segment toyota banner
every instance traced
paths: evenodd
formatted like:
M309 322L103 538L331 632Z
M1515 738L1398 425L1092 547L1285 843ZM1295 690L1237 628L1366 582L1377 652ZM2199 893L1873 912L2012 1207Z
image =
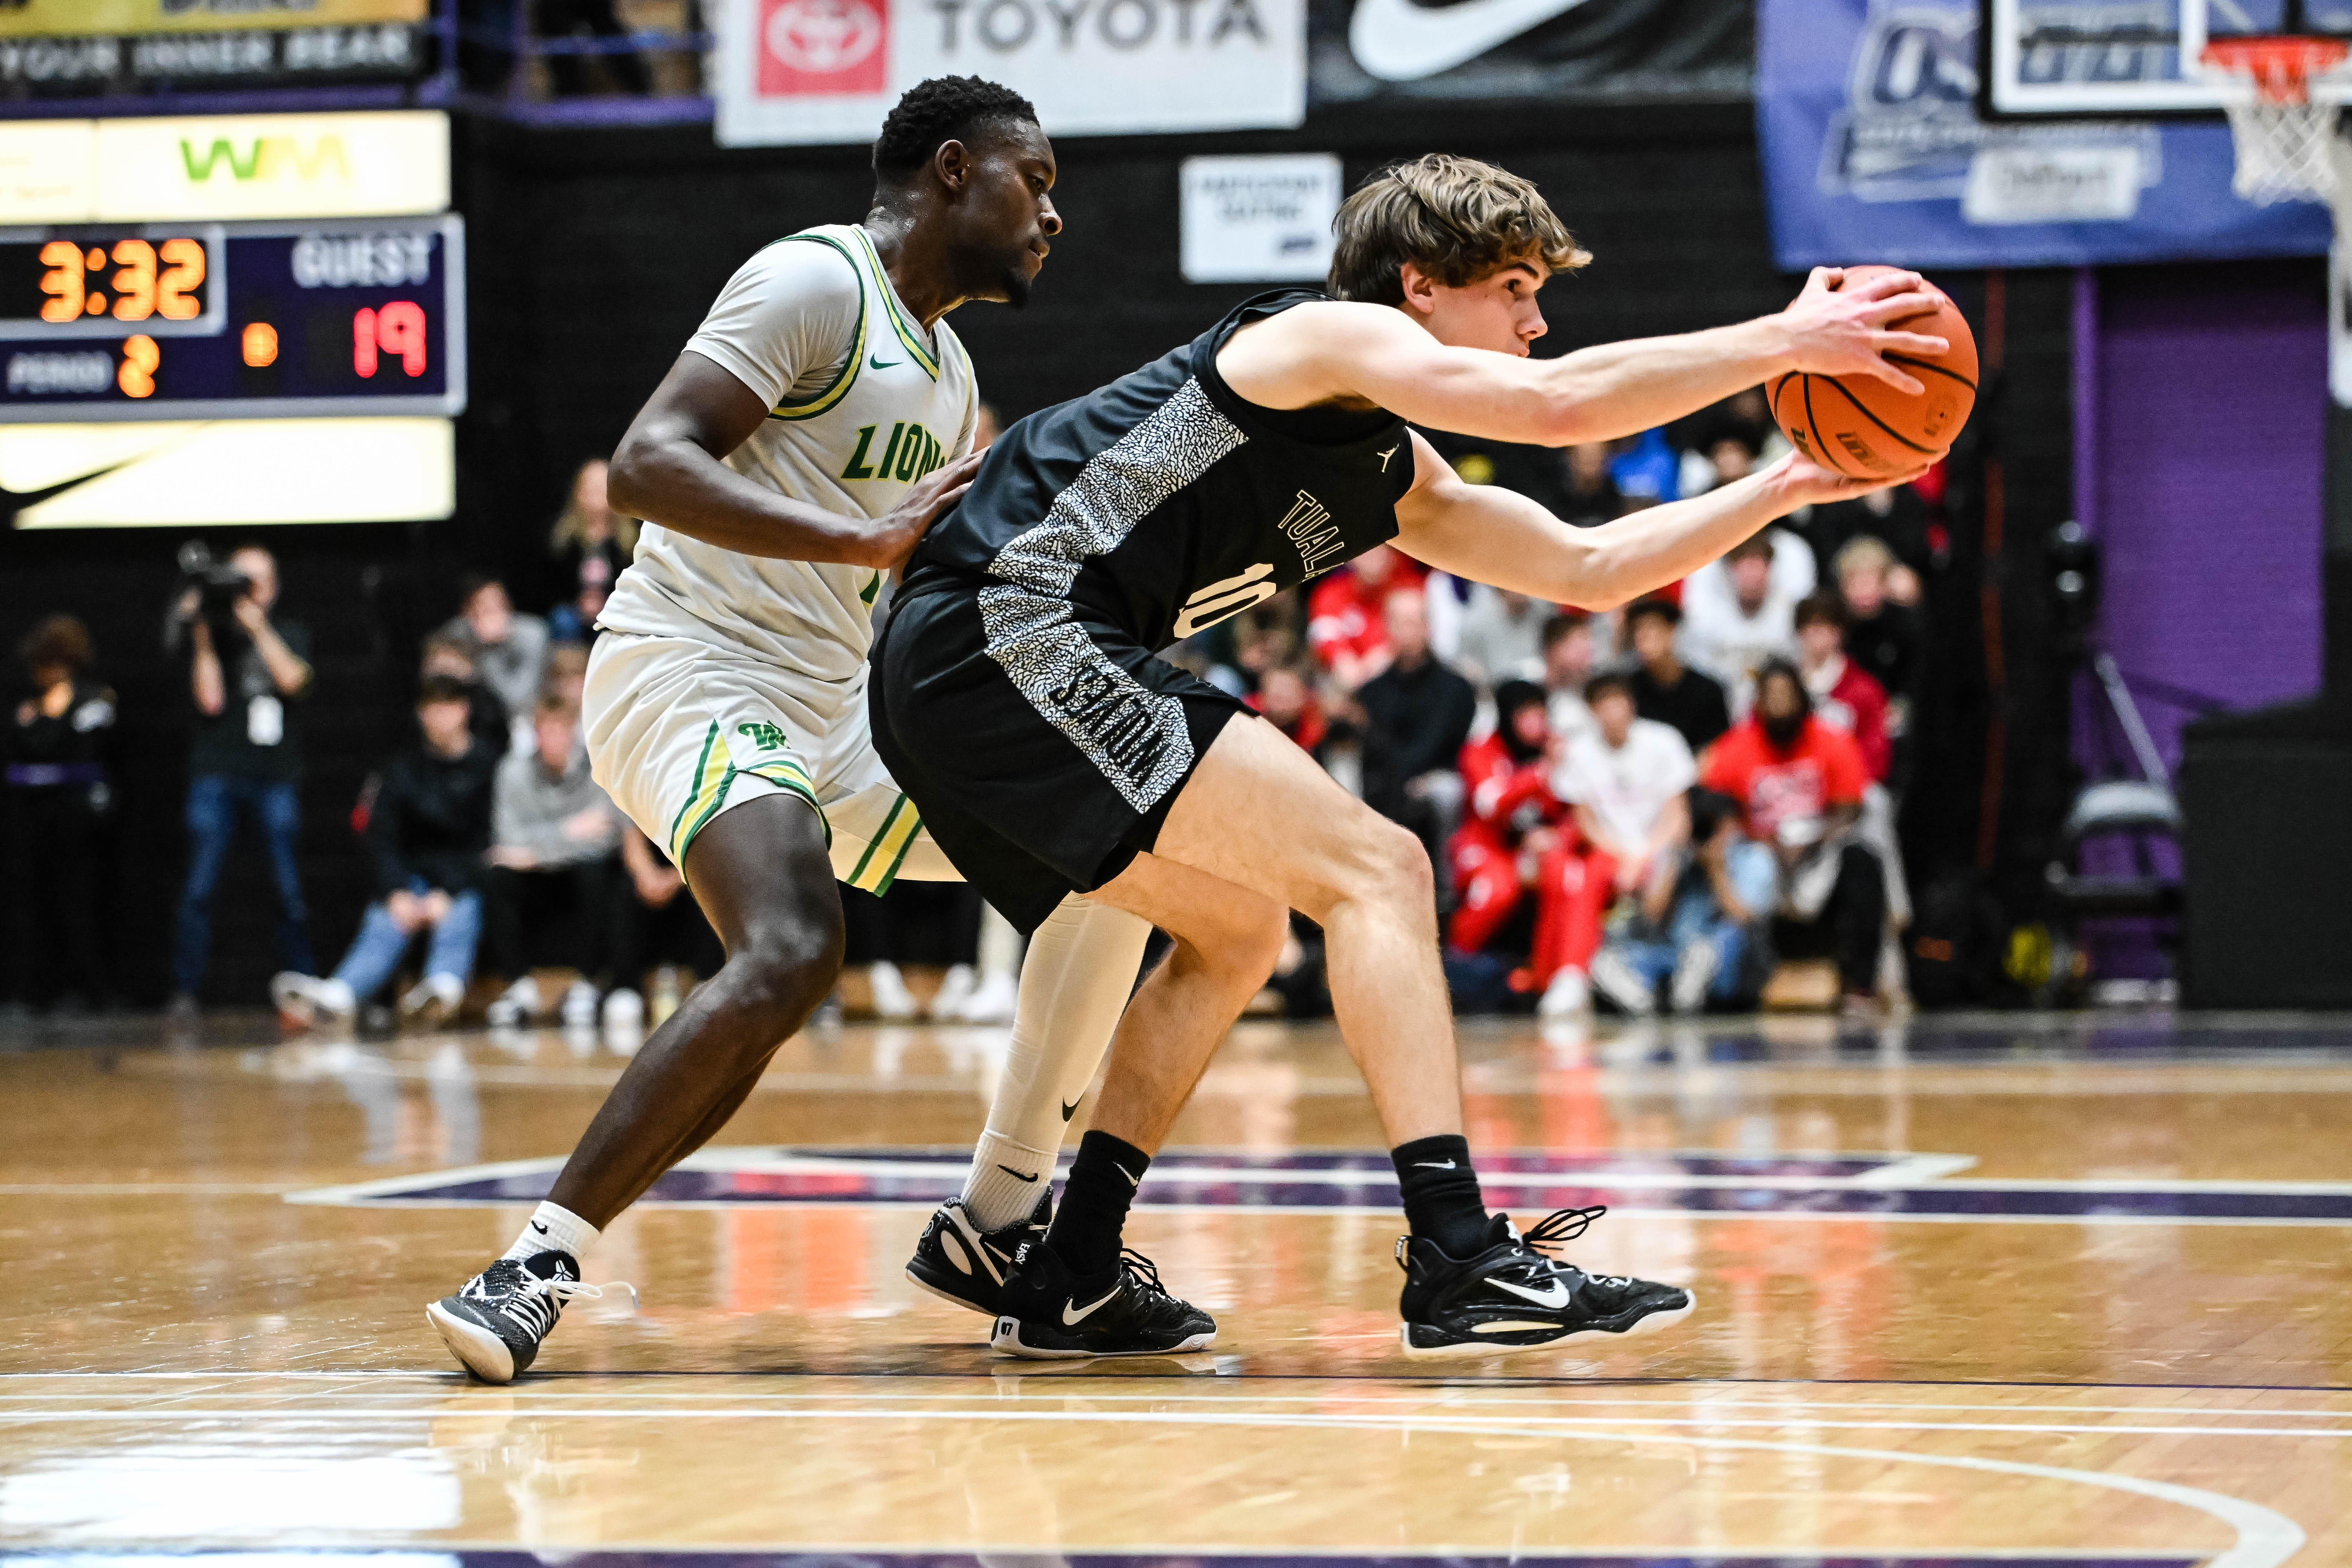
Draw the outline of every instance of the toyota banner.
M1055 134L1139 133L1298 126L1308 103L1391 99L1627 102L1639 99L1745 100L1752 82L1751 0L725 0L719 21L718 139L728 144L856 142L872 138L895 97L929 75L973 73L1002 81L1031 97Z

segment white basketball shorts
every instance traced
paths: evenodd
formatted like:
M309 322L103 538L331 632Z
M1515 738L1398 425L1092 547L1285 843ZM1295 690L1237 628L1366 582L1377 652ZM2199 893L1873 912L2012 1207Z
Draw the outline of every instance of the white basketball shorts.
M849 684L818 680L698 640L606 631L594 643L583 689L583 727L594 779L633 822L682 869L695 836L720 813L751 800L780 794L799 796L817 811L827 833L832 863L839 880L878 894L901 874L921 881L961 879L921 826L917 809L893 782L870 741L865 669Z

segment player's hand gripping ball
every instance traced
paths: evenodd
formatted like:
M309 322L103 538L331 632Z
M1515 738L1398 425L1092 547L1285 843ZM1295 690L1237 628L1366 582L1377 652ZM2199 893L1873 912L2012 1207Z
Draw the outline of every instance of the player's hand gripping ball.
M1867 373L1833 375L1792 372L1775 378L1767 388L1779 427L1800 451L1823 468L1852 478L1892 478L1912 472L1945 455L1965 424L1975 402L1979 368L1977 346L1967 322L1948 297L1927 286L1938 302L1937 309L1885 323L1894 330L1943 337L1949 346L1940 356L1892 352L1885 355L1924 384L1925 392L1912 395ZM1895 269L1864 265L1843 269L1842 288Z

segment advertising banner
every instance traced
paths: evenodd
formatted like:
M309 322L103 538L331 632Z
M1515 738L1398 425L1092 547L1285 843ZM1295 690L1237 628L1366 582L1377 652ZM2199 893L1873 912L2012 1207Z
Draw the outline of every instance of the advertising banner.
M1752 0L1455 0L1450 5L1425 5L1414 0L1310 0L1310 89L1316 103L1380 99L1542 100L1560 103L1694 99L1744 100L1752 87Z
M174 89L399 79L422 75L429 67L428 0L0 0L0 99L136 93L168 82Z
M390 110L350 113L138 118L96 121L0 122L0 225L330 217L435 214L449 203L449 121L439 110Z
M1862 262L1952 267L2069 265L2326 253L2330 222L2323 205L2297 201L2257 207L2232 194L2233 151L2226 124L2208 121L2087 121L1986 124L1977 113L1978 0L1759 0L1757 110L1775 257L1786 269Z
M870 142L898 95L929 76L979 74L1029 96L1051 134L1099 134L1296 126L1305 110L1305 0L725 0L715 20L719 41L715 68L716 139L727 145Z
M0 38L102 35L140 36L163 33L293 28L336 25L424 22L428 16L428 0L284 0L278 4L255 4L253 0L15 0L0 8Z
M1189 158L1181 166L1181 266L1187 281L1320 280L1327 275L1334 249L1332 226L1344 195L1342 161L1330 153Z

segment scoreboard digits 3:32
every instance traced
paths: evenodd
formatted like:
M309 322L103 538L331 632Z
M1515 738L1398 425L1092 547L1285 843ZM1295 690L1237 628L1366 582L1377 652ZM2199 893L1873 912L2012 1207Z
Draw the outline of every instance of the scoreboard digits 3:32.
M0 420L56 422L383 414L456 415L465 406L462 219L449 216L425 219L338 220L332 223L89 226L0 230Z

